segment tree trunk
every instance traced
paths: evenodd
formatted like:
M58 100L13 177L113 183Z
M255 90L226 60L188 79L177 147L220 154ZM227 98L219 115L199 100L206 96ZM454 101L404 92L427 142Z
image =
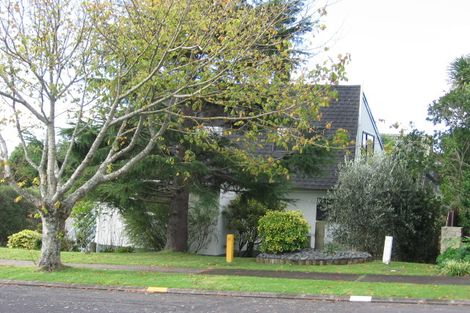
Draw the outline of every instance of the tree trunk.
M178 185L175 194L170 203L170 210L167 231L165 250L183 252L187 251L188 245L188 221L189 189L187 185L180 181L180 178L175 180L183 184L182 185Z
M48 271L53 271L61 268L62 266L60 256L61 243L61 239L65 233L65 219L60 217L54 216L47 216L42 218L42 239L41 254L38 266L41 270Z
M184 252L188 250L188 222L189 200L189 187L188 182L184 179L183 175L178 175L174 177L173 183L174 193L172 199L171 197L169 212L169 218L167 228L165 250ZM175 155L178 158L179 162L183 162L186 150L182 144L176 146L176 151Z

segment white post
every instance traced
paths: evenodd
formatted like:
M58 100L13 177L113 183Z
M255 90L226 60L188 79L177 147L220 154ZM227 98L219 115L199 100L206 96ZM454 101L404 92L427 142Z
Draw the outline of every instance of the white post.
M383 256L383 263L388 265L390 263L391 259L392 248L393 238L392 236L386 236L385 239L384 249Z

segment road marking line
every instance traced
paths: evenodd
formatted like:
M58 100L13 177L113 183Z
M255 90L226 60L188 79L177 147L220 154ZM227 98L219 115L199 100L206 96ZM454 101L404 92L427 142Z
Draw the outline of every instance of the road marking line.
M168 288L164 287L148 287L147 290L147 292L152 293L166 293L168 292Z
M350 296L350 300L348 301L353 302L370 302L372 301L372 297L370 296Z

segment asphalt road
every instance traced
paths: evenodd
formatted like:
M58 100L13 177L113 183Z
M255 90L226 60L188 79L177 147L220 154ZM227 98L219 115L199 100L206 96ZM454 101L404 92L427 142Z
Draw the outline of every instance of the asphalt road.
M132 313L169 312L195 312L199 313L220 312L234 313L255 312L271 313L278 312L282 313L305 312L336 312L369 313L396 312L424 313L443 312L469 312L469 307L459 306L386 304L366 303L330 302L303 300L294 300L232 297L162 294L148 294L112 291L97 291L57 288L14 286L0 285L0 313L55 313L94 312Z

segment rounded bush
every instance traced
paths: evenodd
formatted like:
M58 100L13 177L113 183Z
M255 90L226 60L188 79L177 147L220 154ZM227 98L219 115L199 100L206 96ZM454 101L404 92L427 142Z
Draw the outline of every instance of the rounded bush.
M297 251L306 247L308 243L309 225L300 211L269 211L259 220L258 227L259 236L261 240L260 251L264 253L273 253L277 254Z
M40 249L41 245L41 241L42 237L40 233L35 231L26 229L12 235L8 237L8 241L7 246L9 248L16 248L32 250L35 249Z

